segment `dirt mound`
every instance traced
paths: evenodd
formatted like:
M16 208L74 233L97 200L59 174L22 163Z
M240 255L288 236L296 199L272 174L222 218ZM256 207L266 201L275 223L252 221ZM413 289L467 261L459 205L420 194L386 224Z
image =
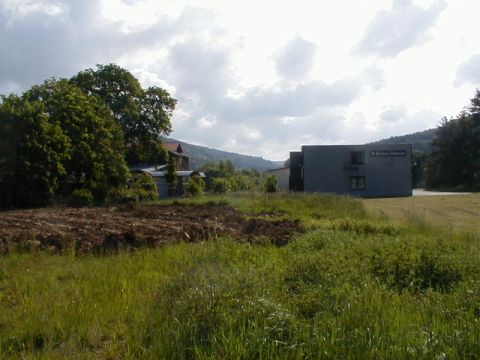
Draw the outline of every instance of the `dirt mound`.
M299 228L299 222L288 220L269 220L265 218L246 218L244 214L231 207L225 206L191 205L139 205L132 208L127 206L107 208L49 208L9 211L0 213L0 254L7 253L12 247L25 250L41 249L54 253L70 249L75 249L76 254L114 252L124 248L155 247L179 241L197 242L204 241L221 236L227 236L256 243L273 243L280 246L285 245Z

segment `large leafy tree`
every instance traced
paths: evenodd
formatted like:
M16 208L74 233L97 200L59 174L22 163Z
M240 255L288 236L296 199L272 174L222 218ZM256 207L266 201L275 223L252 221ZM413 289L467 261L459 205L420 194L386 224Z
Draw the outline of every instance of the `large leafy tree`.
M86 93L91 95L95 95L102 99L108 107L114 117L123 129L127 163L131 164L144 162L159 163L165 160L161 147L160 135L168 135L171 131L171 117L177 101L172 98L168 92L158 87L150 87L144 90L138 80L128 71L114 64L98 65L96 69L89 69L82 71L70 80Z
M77 185L81 184L93 191L95 196L100 199L104 196L106 191L111 187L118 186L127 182L128 172L124 158L124 150L123 133L121 128L112 116L110 111L98 97L86 94L79 88L72 84L67 80L50 80L41 85L33 87L22 96L28 101L39 102L43 104L48 121L51 125L60 128L65 136L69 139L69 146L67 150L68 157L64 160L65 175L61 180L64 185L70 184Z
M480 91L478 90L471 101L471 105L463 111L455 118L448 120L444 118L437 130L436 136L432 143L432 152L427 161L425 168L425 181L427 187L443 187L447 188L460 187L473 189L480 187Z
M59 188L59 178L66 175L65 164L70 158L71 141L64 133L58 123L50 122L49 115L43 102L39 101L32 101L13 95L3 97L0 106L0 206L24 205L41 205L48 201Z

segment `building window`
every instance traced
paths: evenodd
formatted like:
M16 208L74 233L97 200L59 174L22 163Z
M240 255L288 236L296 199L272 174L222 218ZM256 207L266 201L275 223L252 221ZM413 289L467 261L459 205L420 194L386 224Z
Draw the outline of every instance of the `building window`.
M350 190L365 190L366 188L365 177L363 176L351 176L350 179Z
M362 151L351 151L350 154L350 164L353 165L363 165L364 163L364 152Z

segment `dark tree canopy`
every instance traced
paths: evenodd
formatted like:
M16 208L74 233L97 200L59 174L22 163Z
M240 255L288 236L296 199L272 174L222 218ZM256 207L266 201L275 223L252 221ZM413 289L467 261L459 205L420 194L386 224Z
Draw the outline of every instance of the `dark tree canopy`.
M176 102L165 90L155 87L143 89L137 79L128 71L114 64L98 65L96 70L90 69L81 72L71 79L49 80L40 85L35 85L21 96L12 95L0 97L0 206L43 205L55 195L67 195L80 188L98 201L102 201L109 191L126 185L129 177L126 160L132 163L147 162L158 163L166 159L167 154L160 141L161 136L171 132L170 121Z
M124 142L121 128L112 116L110 111L98 97L86 94L67 80L49 80L40 85L34 86L20 97L12 95L4 99L0 109L0 146L5 155L0 166L0 176L2 193L11 194L9 198L1 199L3 205L38 205L44 203L56 193L67 194L76 187L81 186L91 190L97 199L101 200L109 188L125 184L128 176L128 171L124 158Z
M471 105L455 118L448 120L444 118L437 130L436 136L432 143L432 152L427 161L425 168L425 182L427 187L434 188L455 188L476 189L480 188L480 91L477 90L475 96L471 101Z
M96 95L102 99L111 111L114 117L122 127L125 141L127 162L131 164L145 162L158 163L164 160L159 136L171 134L171 117L177 101L172 98L168 92L163 89L156 87L142 88L138 80L128 71L114 64L97 65L97 69L86 69L75 76L70 80L87 94Z
M29 101L14 95L2 98L0 106L0 206L25 205L40 205L46 202L59 188L59 179L67 174L64 165L69 159L68 150L70 146L70 140L63 132L60 126L55 123L51 123L44 104L39 101Z
M59 125L66 136L70 139L69 158L65 165L69 181L79 182L84 181L89 188L96 192L104 192L107 187L119 185L125 183L128 172L123 158L124 146L121 128L111 115L109 110L97 97L89 96L66 80L47 81L42 85L34 87L23 95L29 99L43 102L49 115L50 122Z

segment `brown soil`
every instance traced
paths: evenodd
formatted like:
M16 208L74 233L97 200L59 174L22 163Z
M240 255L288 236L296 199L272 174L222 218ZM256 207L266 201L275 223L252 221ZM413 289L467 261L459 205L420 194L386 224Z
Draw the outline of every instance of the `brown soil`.
M0 254L7 253L13 248L24 250L42 249L54 253L70 249L75 249L76 254L114 252L124 248L155 247L179 241L198 242L214 239L218 236L229 236L239 240L257 243L272 243L279 246L287 244L294 232L298 231L300 223L296 220L268 220L264 218L247 218L240 212L232 207L222 206L194 205L139 205L132 207L127 206L107 208L48 208L0 212Z

